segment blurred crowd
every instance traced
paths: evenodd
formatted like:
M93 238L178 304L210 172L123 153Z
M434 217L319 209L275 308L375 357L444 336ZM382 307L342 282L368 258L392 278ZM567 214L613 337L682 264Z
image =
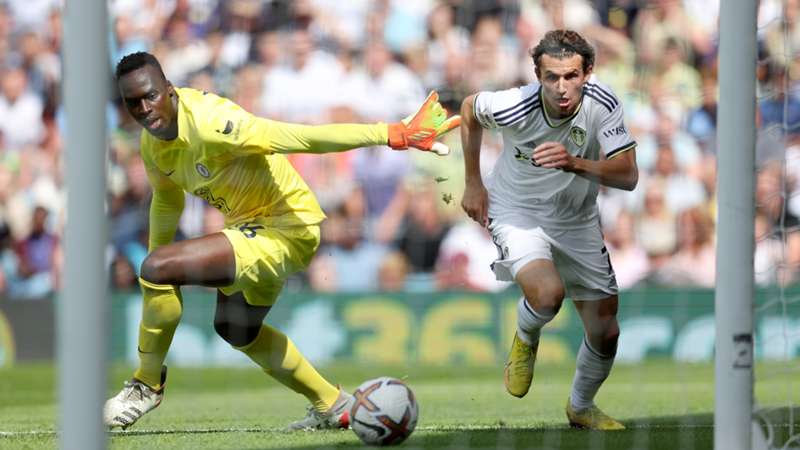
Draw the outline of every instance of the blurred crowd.
M396 121L410 113L435 88L449 111L457 111L461 100L470 93L527 84L535 79L528 51L551 28L572 28L593 42L597 53L595 74L615 91L625 107L627 125L638 142L639 186L631 193L604 188L599 198L602 223L620 285L624 289L641 284L712 287L715 279L715 245L715 230L715 176L717 155L728 150L716 147L719 0L109 0L109 74L122 55L143 50L156 54L172 84L210 91L229 98L256 115L284 121L307 123ZM315 192L329 218L323 223L321 248L309 269L292 280L291 286L326 292L475 290L496 292L507 286L496 281L488 266L497 254L488 232L468 219L459 206L464 185L459 135L453 132L446 138L453 152L446 159L419 152L396 152L380 146L332 155L291 155L290 160ZM63 42L62 0L1 0L0 11L0 297L40 297L60 288L63 263L62 236L66 216L60 50ZM755 274L759 284L789 284L800 278L800 87L800 0L762 0L758 12L757 200ZM147 220L150 192L138 150L139 128L124 111L115 91L107 112L110 149L108 157L109 275L113 288L135 288L139 266L146 255ZM180 224L179 239L221 230L224 221L216 210L190 197ZM503 145L498 134L486 132L482 149L482 170L488 174Z

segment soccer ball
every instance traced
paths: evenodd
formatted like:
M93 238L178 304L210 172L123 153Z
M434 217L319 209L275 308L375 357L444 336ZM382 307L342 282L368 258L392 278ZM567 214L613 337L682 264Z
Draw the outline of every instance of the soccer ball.
M419 408L413 393L405 383L397 379L389 377L381 377L363 382L354 393L354 402L350 412L350 426L358 437L365 443L369 445L395 445L404 441L413 431L417 424Z

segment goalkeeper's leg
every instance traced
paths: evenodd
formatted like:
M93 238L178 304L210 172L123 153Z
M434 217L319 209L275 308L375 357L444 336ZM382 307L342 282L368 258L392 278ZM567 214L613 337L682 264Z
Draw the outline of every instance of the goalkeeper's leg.
M180 290L175 286L154 284L140 278L143 295L143 310L139 330L138 352L140 363L132 379L126 382L121 392L107 401L104 407L104 423L109 427L119 427L126 428L132 425L145 414L159 405L163 398L166 369L163 364L182 311L182 302Z
M106 402L104 409L104 421L109 426L127 428L145 414L159 405L163 399L166 374L163 364L177 325L181 317L182 305L178 286L189 284L209 286L229 285L233 280L236 266L232 247L223 233L215 233L203 237L181 241L159 247L147 256L142 265L140 282L143 292L143 310L138 347L140 364L133 377L117 395Z
M311 402L312 411L307 418L299 422L295 429L310 428L342 428L348 426L348 418L346 412L350 396L324 379L298 350L289 338L279 331L263 323L270 306L256 306L248 304L241 292L228 296L219 291L214 325L217 333L235 348L243 352L261 367L267 373L292 390L304 396Z

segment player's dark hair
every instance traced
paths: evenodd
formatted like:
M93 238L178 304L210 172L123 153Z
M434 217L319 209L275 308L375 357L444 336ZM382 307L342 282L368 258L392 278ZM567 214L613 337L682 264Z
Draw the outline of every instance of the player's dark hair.
M151 54L147 52L136 52L127 55L122 58L116 66L115 77L117 81L126 74L139 69L147 65L154 66L165 80L166 77L158 60Z
M595 52L592 46L579 34L576 31L560 29L547 32L537 46L529 51L537 70L540 64L542 55L546 54L549 56L559 59L568 58L576 54L582 56L582 63L584 72L594 65Z

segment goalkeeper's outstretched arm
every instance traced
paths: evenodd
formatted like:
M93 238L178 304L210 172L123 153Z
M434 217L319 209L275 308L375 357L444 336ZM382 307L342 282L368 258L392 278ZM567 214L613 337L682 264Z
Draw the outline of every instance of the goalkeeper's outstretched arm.
M245 151L263 149L276 153L325 153L347 151L355 148L379 145L387 145L396 150L403 150L413 148L424 151L432 151L440 156L450 153L447 146L435 140L460 125L460 116L447 117L447 113L438 101L438 95L432 91L418 111L399 122L391 124L380 123L374 124L334 124L313 126L286 123L253 117L254 126L260 129L258 133L251 133L260 142L245 142L242 147Z

